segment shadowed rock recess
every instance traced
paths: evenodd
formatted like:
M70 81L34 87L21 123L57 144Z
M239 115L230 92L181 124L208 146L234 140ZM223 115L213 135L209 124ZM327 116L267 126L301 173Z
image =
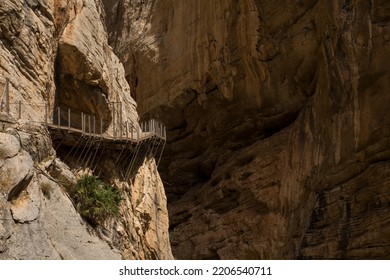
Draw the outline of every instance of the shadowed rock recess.
M390 2L382 0L361 1L339 0L266 1L262 0L222 1L212 0L163 1L104 0L109 43L121 61L141 118L155 117L168 126L168 142L160 167L167 194L170 219L170 238L173 254L177 259L315 259L388 259L390 255L390 79L388 61L390 57Z

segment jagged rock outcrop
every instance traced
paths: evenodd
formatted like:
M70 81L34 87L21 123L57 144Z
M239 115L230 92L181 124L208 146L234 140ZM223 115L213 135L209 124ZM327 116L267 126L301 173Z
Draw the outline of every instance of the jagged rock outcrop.
M102 119L106 122L106 128L111 121L113 109L125 121L127 120L136 126L138 116L135 109L136 104L130 96L130 88L124 77L124 72L123 67L119 60L112 51L107 42L107 34L101 18L104 14L102 14L100 1L76 1L74 10L75 16L65 28L59 40L58 52L56 64L58 83L57 104L63 108L68 108L85 112L96 116L97 120Z
M134 178L133 184L126 189L131 195L125 200L123 208L123 219L122 226L119 227L118 232L122 234L124 258L127 259L173 259L170 247L169 236L167 229L169 224L166 203L165 191L154 160L147 158L138 171Z
M0 132L1 152L0 184L1 188L0 207L1 211L0 242L0 259L120 259L121 255L118 249L110 248L109 244L102 240L97 235L91 234L93 230L84 222L76 211L66 193L55 178L48 175L45 169L50 166L55 156L54 150L49 146L30 145L18 138L18 132L26 129L26 126L9 128ZM29 130L25 134L34 138L33 134L39 134L39 139L50 142L49 134L42 134L43 127L38 127L29 126ZM42 159L32 157L29 150L38 148L42 155Z
M9 0L1 2L0 7L1 28L0 37L0 62L1 95L3 98L5 79L9 79L10 85L12 108L15 106L14 102L23 101L24 111L24 117L27 119L42 120L44 116L44 107L42 106L45 101L53 104L55 94L54 67L59 38L70 19L72 9L75 1L60 0L56 1L30 1Z
M2 96L4 92L5 79L9 79L11 95L11 110L17 111L17 103L21 101L23 105L23 117L42 121L45 113L44 103L48 101L50 110L54 110L57 105L65 109L70 108L96 115L98 119L102 118L107 126L111 121L113 106L112 102L122 102L122 119L136 124L135 102L130 96L129 86L124 78L123 67L107 43L107 34L102 21L104 17L101 1L65 0L54 1L50 0L30 1L7 0L2 2L0 7L1 27L1 46L0 50L1 64L0 74Z
M46 127L39 123L45 121L45 109L44 102L48 104L50 118L57 118L56 106L89 113L104 121L104 130L112 130L114 119L131 123L137 128L138 117L122 65L108 44L104 21L104 13L101 0L37 0L31 1L7 0L0 3L0 96L1 103L0 122L0 214L0 259L116 259L120 258L143 259L172 259L168 235L168 220L165 193L154 161L149 158L134 171L134 177L126 181L117 170L115 152L102 151L100 169L108 183L117 185L123 197L119 216L92 227L82 219L75 209L67 193L73 189L80 174L93 172L91 168L80 166L65 156L71 149L66 142L54 145ZM5 114L4 91L5 79L10 80L10 115ZM20 121L18 112L19 104L23 107Z
M161 167L166 184L171 220L171 239L174 256L178 258L244 258L388 258L390 252L389 235L389 162L390 158L389 71L386 62L389 54L390 6L386 1L309 0L301 1L264 1L260 0L230 1L157 1L105 0L111 44L124 65L130 86L136 97L139 111L143 117L151 115L160 119L169 127L167 149Z

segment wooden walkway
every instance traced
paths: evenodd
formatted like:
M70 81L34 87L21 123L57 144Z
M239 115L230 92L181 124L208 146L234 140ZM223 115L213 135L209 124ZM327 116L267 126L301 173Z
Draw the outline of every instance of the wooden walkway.
M72 136L71 138L77 137L81 137L99 139L108 143L132 143L136 144L147 140L157 138L166 141L166 127L154 120L150 120L136 125L132 123L124 122L117 124L116 128L112 126L105 130L104 121L102 120L96 121L95 117L82 112L80 114L81 124L76 122L73 126L70 117L66 119L62 117L58 117L56 121L45 119L44 123L52 135L55 136L62 135L63 138L68 134ZM71 109L67 109L68 116L75 115L71 113ZM57 110L60 112L61 110L58 106Z
M79 153L80 157L91 158L90 150L97 155L99 150L115 150L120 151L117 161L123 157L123 153L131 154L131 157L125 157L129 162L126 168L125 177L128 178L141 150L145 149L142 145L147 147L148 152L152 152L152 155L156 157L157 166L159 162L166 143L166 127L155 120L151 120L139 123L134 123L126 121L122 121L122 108L111 111L111 119L107 120L98 117L76 109L56 107L50 114L48 104L30 105L20 101L14 102L10 102L9 89L9 85L7 80L4 94L0 96L0 111L15 119L21 119L28 114L25 112L28 107L37 107L41 109L40 116L44 113L44 117L39 122L45 125L50 133L53 142L53 146L57 149L61 146L66 146L70 147L70 153ZM95 169L98 162L88 160L85 164L95 164ZM119 102L114 102L120 106L123 105ZM146 156L146 151L143 156Z

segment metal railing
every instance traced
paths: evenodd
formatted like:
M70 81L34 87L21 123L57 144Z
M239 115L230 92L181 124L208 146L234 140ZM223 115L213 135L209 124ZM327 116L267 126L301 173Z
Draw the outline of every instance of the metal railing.
M30 104L22 101L10 102L9 87L9 80L6 81L5 91L0 100L0 112L4 112L9 115L17 119L30 119L27 115L28 108L38 110L41 116L44 114L42 123L49 127L58 129L76 132L89 136L106 138L112 140L124 140L137 142L148 138L157 137L166 141L166 126L153 119L139 123L135 123L127 121L122 121L122 114L116 117L115 106L111 111L111 120L107 121L97 115L90 114L77 109L57 107L51 111L47 103L35 104Z
M2 96L1 94L0 105L0 112L2 112L4 107L6 113L9 114L10 110L9 103L10 105L9 96L9 83L8 78L5 83L5 87Z
M127 121L116 121L116 126L112 126L112 121L104 121L104 119L95 115L88 114L79 110L69 108L65 109L58 106L54 111L51 120L46 117L45 122L49 126L70 131L77 131L87 135L98 137L103 137L116 140L122 140L139 141L151 137L157 137L162 139L166 139L166 127L160 123L153 119L140 123L140 124Z

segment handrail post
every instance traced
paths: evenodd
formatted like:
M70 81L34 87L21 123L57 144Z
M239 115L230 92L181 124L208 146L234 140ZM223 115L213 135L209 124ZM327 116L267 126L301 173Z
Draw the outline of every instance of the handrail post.
M95 136L96 132L96 119L94 114L93 119L93 133Z
M84 132L84 114L85 113L81 112L81 125L82 135Z
M9 81L7 78L6 83L6 113L9 114L10 114L10 110L9 97Z
M57 126L60 127L60 108L58 105L57 110Z
M91 119L89 114L88 116L88 131L90 135L91 133Z
M126 126L126 140L128 140L128 122L127 121L125 122Z
M18 119L21 119L21 113L22 107L22 103L23 102L19 101L19 104L18 108L19 106L18 111Z
M45 123L46 127L48 123L48 104L49 103L45 102Z
M68 108L68 131L70 131L71 125L71 116L70 118L71 114L71 110L72 109Z
M116 135L115 124L115 103L112 103L112 105L113 111L112 109L113 116L112 120L113 124L113 132L114 140Z
M120 112L119 117L120 121L119 119L120 131L120 139L122 140L123 127L121 126L123 125L122 122L123 118L122 120L122 102L119 102L119 108Z
M103 121L101 117L100 120L100 133L102 136L103 132L103 130L102 132L103 128Z

